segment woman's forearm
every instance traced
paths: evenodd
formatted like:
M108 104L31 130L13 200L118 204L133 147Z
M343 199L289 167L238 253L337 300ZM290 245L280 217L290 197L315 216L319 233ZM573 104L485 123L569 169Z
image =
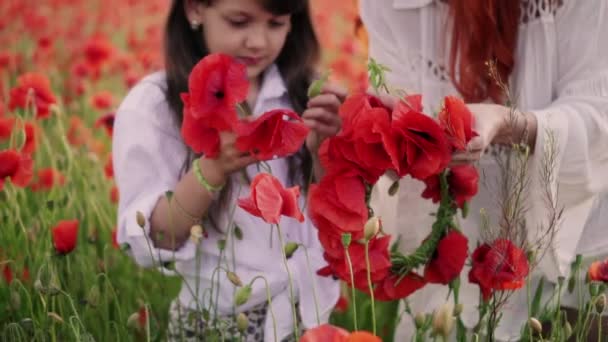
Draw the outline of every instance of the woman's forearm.
M168 196L163 196L157 203L151 214L150 223L150 237L155 247L170 250L177 250L186 242L190 235L190 230L206 213L213 200L213 194L203 187L197 180L193 170L189 170L180 180L177 184L169 201ZM223 184L226 180L226 176L215 164L213 160L201 159L199 161L202 173L206 180L213 186Z

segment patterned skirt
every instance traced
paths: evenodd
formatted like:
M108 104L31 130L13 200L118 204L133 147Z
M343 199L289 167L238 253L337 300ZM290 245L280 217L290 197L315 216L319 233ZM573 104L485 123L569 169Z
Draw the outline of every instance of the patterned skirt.
M264 325L267 313L267 304L265 303L259 305L246 312L244 312L248 320L248 325L245 331L241 332L237 329L236 317L232 315L220 317L216 320L208 320L208 316L195 310L183 307L176 298L171 304L168 332L168 341L173 342L184 341L188 342L201 341L206 341L213 342L217 341L252 342L263 342L264 338ZM281 342L298 342L293 334L281 340ZM299 326L301 329L302 323L298 313ZM304 333L302 329L300 336Z

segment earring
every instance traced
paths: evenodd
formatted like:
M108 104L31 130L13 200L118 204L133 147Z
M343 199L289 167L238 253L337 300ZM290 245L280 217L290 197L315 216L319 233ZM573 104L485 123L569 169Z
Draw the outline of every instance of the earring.
M200 23L196 20L192 20L190 24L192 30L198 30L198 29L200 25Z

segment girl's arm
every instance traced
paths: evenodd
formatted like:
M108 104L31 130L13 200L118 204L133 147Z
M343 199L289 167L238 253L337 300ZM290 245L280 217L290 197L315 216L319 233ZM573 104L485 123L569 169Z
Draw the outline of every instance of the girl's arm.
M208 188L199 182L192 167L176 184L170 199L166 196L161 197L152 211L151 218L150 236L155 246L162 249L176 250L182 246L190 236L191 227L204 216L215 197L218 193L209 189L219 188L227 181L230 174L255 162L253 157L237 150L234 144L236 137L233 133L220 133L221 141L220 153L217 159L200 158L195 161L200 165L201 174L210 187Z

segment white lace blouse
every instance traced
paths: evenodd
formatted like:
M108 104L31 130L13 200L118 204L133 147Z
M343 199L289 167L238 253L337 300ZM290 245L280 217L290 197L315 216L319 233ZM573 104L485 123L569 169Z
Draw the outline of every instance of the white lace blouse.
M557 145L556 173L552 191L558 191L559 206L565 209L554 244L536 271L553 281L568 274L571 260L579 253L593 257L608 253L608 224L597 219L603 209L608 210L608 195L601 195L608 186L608 3L604 0L522 0L522 13L516 53L516 67L509 82L520 110L534 113L538 120L536 147L529 170L531 181L527 199L528 211L526 217L528 236L534 238L538 227L547 217L539 180L543 152L547 147L547 131L553 132ZM426 0L361 0L360 7L362 19L369 33L370 43L370 56L391 69L388 78L389 84L416 93L422 93L426 112L435 112L443 96L457 93L447 74L448 51L446 45L448 5L440 1ZM401 180L399 193L392 198L386 194L392 180L383 177L376 189L373 201L377 213L382 216L386 229L402 236L402 250L409 251L428 235L433 218L429 215L436 207L420 197L424 185L408 178ZM474 248L479 236L479 209L486 208L496 224L498 190L495 184L500 169L488 153L480 162L480 190L471 204L471 215L461 223L469 240L470 251ZM525 292L522 297L516 295L508 305L497 338L506 339L517 338L522 323L527 317ZM410 297L414 310L430 312L446 300L446 289L438 286L429 286ZM464 272L463 279L464 322L470 327L477 321L476 306L479 292L477 286L469 285ZM408 340L414 326L405 318L396 340Z

